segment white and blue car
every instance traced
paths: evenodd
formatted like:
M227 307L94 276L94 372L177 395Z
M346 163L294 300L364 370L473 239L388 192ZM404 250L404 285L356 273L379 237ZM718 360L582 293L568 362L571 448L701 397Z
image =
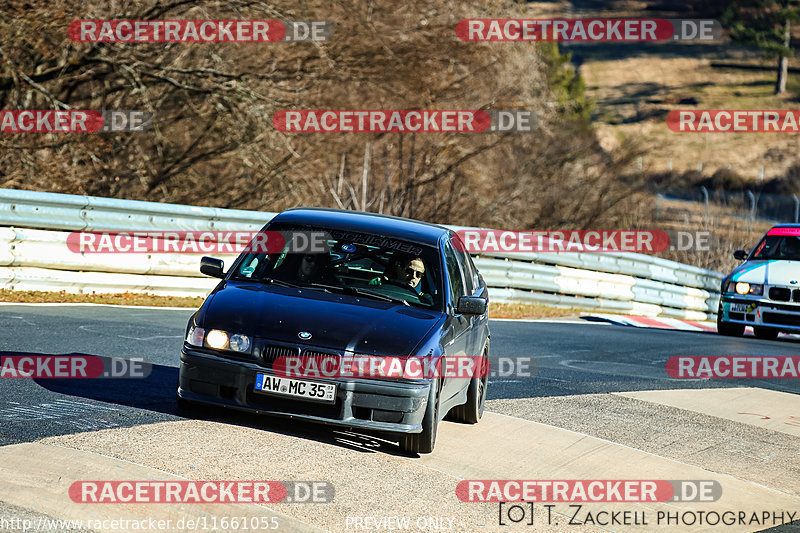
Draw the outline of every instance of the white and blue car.
M774 339L781 332L800 333L800 225L794 224L777 225L769 230L749 253L743 250L736 250L733 257L745 261L723 279L721 290L722 294L717 320L718 332L723 335L742 336L746 326L751 326L757 338Z

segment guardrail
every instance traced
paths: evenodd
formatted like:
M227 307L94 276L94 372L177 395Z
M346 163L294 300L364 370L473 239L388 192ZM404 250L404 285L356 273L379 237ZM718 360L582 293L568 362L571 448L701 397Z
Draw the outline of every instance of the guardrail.
M0 227L0 250L0 287L18 290L64 290L68 292L143 292L161 295L204 296L218 282L199 273L200 254L80 254L69 250L67 243L68 230L98 231L175 230L255 231L264 225L276 213L247 211L14 190L0 189ZM722 274L646 255L630 253L485 253L473 256L489 287L492 301L530 303L604 311L705 320L716 315ZM229 265L236 255L221 256Z
M0 225L31 228L98 231L149 230L206 230L225 231L259 229L277 213L192 206L64 194L5 189L0 189Z

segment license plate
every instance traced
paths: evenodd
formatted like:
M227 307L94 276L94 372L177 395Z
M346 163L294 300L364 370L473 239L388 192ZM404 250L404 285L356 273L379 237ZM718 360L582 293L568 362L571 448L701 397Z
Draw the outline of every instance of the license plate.
M295 397L318 401L331 403L335 402L336 390L336 384L323 383L272 376L258 373L256 378L255 387L256 391L285 396Z
M748 313L749 312L748 308L750 304L740 303L731 303L730 306L730 312L744 313Z

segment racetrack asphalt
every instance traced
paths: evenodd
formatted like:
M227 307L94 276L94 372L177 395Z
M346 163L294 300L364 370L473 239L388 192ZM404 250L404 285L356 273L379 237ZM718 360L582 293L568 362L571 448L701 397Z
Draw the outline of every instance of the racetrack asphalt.
M576 449L579 441L611 445L614 458L628 457L630 449L670 472L694 471L695 479L721 477L729 495L751 492L756 503L765 486L764 501L777 501L778 495L800 502L800 440L791 413L800 421L799 380L672 380L663 369L667 358L676 355L800 355L800 343L794 340L764 341L752 338L732 339L709 333L634 328L575 320L531 321L491 321L491 359L495 371L517 358L528 361L533 375L495 375L490 379L487 410L515 418L497 418L494 414L474 427L444 422L434 454L411 459L399 452L395 443L376 434L350 432L289 421L223 412L210 413L201 420L184 420L175 410L174 397L179 351L190 311L99 306L64 306L4 305L0 307L0 355L69 354L146 358L154 367L147 379L91 380L3 379L0 385L0 447L47 438L39 443L82 450L180 475L187 475L186 461L178 469L174 446L191 438L197 467L210 476L239 476L248 471L246 456L238 456L239 468L216 470L220 457L200 457L204 449L222 450L231 439L254 439L261 431L266 443L314 456L322 452L340 468L350 468L343 461L368 455L367 466L351 472L363 484L379 479L383 470L403 472L403 476L388 485L404 502L402 506L378 505L384 514L399 513L407 503L426 508L408 487L440 502L441 513L462 518L456 530L468 531L480 524L482 532L497 529L497 504L462 504L437 492L475 471L478 465L460 445L474 434L481 443L489 438L480 429L524 434L530 446L513 445L505 453L540 457L557 442L580 436L569 448ZM564 473L585 479L595 472L603 479L616 479L614 467L602 468L595 451L573 457L563 449L565 469L532 468L528 474L564 480ZM342 513L355 514L372 489L356 490L345 508L331 506L307 519L310 526L336 531L344 526ZM750 411L772 416L772 427L760 427ZM499 473L510 458L497 456L487 462ZM292 506L282 505L279 512L297 516ZM724 400L712 410L711 393ZM344 494L354 489L337 477ZM320 472L309 465L306 478ZM541 523L537 530L560 530ZM542 435L542 442L530 442L534 435ZM306 462L288 461L296 469ZM570 510L556 508L563 517Z
M145 379L91 380L91 386L82 380L34 379L5 379L0 390L0 445L28 441L52 435L173 420L179 417L173 403L181 343L191 311L111 306L73 305L5 305L0 307L0 355L81 354L121 358L143 357L152 364L152 373ZM490 322L492 368L498 373L489 380L488 400L538 398L661 389L755 386L788 392L800 393L799 380L674 380L668 377L663 366L672 355L800 355L800 342L794 340L764 341L752 338L734 339L708 333L635 328L580 321L531 322L504 320ZM522 375L511 373L515 364Z

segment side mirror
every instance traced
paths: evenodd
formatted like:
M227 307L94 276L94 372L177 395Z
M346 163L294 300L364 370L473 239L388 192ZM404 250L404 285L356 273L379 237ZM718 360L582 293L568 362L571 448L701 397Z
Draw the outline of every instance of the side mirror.
M733 254L734 258L741 261L745 260L747 257L747 252L744 250L735 250Z
M458 301L456 311L458 314L471 315L482 315L486 312L487 306L487 299L482 297L474 296L461 296Z
M201 258L200 272L211 277L224 278L224 273L223 275L224 264L223 260L211 257L205 256Z

